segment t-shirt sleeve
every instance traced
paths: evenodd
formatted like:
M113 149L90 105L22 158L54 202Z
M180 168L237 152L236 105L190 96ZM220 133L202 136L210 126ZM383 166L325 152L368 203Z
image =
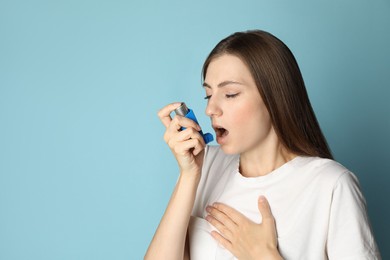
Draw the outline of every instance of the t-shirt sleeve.
M207 182L209 172L209 168L212 162L212 155L213 151L211 146L207 145L205 149L205 151L202 169L201 177L197 190L193 208L191 216L202 217L203 207L204 209L203 200L204 200L203 196L206 180Z
M372 260L381 259L369 222L366 207L366 203L360 188L356 176L347 171L340 176L334 188L332 198L329 222L329 228L327 244L327 253L330 260L336 259L351 260L369 259Z

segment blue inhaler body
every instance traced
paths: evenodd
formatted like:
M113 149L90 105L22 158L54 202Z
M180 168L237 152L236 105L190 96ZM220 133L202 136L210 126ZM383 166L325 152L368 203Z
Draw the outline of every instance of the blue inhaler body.
M192 120L199 124L197 120L193 111L194 110L189 109L184 102L182 102L180 108L179 106L176 110L175 108L175 113L178 115L183 116ZM203 134L202 130L198 132L202 135L205 142L207 144L212 141L213 141L213 137L212 134L209 133ZM185 129L184 127L182 130Z

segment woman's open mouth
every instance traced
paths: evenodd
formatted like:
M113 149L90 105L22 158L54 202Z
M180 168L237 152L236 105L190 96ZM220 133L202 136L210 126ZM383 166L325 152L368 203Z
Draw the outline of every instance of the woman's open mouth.
M227 135L228 133L228 132L225 128L219 127L215 129L217 137L222 137Z
M217 139L216 141L220 144L224 143L224 141L228 135L229 133L230 132L226 129L220 126L213 126L214 129L216 134L216 139Z

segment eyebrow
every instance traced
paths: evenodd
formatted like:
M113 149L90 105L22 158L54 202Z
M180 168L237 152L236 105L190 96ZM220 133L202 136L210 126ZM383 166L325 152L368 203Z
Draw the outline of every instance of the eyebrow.
M224 81L220 83L216 86L219 88L232 84L243 85L245 84L235 81ZM211 88L211 86L205 82L203 83L203 87L207 88Z

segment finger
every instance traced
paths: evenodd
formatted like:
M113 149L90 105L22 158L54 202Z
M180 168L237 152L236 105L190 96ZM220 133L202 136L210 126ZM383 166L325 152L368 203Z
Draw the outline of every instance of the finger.
M201 128L194 120L181 116L177 115L174 118L175 123L179 125L180 127L187 128L193 128L200 132Z
M258 200L258 208L262 216L263 220L263 222L266 221L272 220L274 219L271 211L270 206L267 199L263 196L260 196Z
M198 131L192 128L186 128L186 129L180 132L171 133L174 131L172 130L167 131L166 135L165 139L166 138L170 147L174 147L177 143L192 139L198 140L198 142L196 146L191 148L198 149L197 153L198 152L204 149L205 145L203 138Z
M201 134L200 134L198 130L191 127L189 127L181 131L178 135L179 138L188 139L199 139L199 141L203 140L203 138Z
M193 120L177 115L169 122L169 125L167 126L167 130L166 132L168 136L172 135L178 132L182 127L187 129L188 128L192 128L198 131L202 130L201 129L200 126L193 121Z
M229 229L233 231L237 227L237 223L231 218L231 216L223 212L214 206L216 205L214 203L213 206L208 206L206 207L206 211L214 218L220 222L224 225Z
M217 202L213 204L213 207L224 213L226 215L236 224L240 223L243 219L246 219L246 217L238 211L235 209L225 204L219 203Z
M178 136L177 135L181 128L181 127L179 124L179 120L180 116L175 116L169 123L169 124L166 128L166 130L164 136L164 140L168 143L171 139L176 137L177 140Z
M198 145L194 147L194 148L193 152L192 152L194 156L198 156L200 154L204 151L206 145L205 144L203 138L202 139L202 143L198 143Z
M217 219L215 218L211 215L207 215L206 218L206 220L220 232L226 239L231 240L233 237L233 232L226 226Z
M178 132L182 132L187 130L188 129L193 129L195 134L199 132L197 131L200 131L200 126L196 124L193 120L179 116L175 116L168 126L164 135L164 140L168 143L173 137L175 142L176 141L181 141L189 138L191 137L187 136L188 133L180 135L178 135ZM196 137L197 135L202 142L203 138L200 134L196 134ZM186 127L183 131L179 131L182 127ZM191 136L192 139L195 136ZM202 150L203 148L199 149ZM182 138L185 137L184 139Z
M211 234L214 239L223 247L228 250L232 253L233 249L233 246L231 242L227 239L217 232L216 231L212 231Z
M161 121L164 125L167 128L172 120L170 116L170 115L172 112L173 111L181 105L181 103L180 102L176 102L168 105L159 110L157 114Z
M199 141L196 139L188 139L188 140L177 143L176 145L168 144L174 152L175 153L179 155L188 155L190 152L190 150L197 146Z
M277 232L275 222L275 220L272 214L268 200L263 196L260 196L258 200L258 207L260 212L262 216L262 223L259 225L262 225L265 229L268 234L272 235L273 239L273 241L277 246Z
M202 135L196 130L192 128L187 128L181 132L180 134L183 134L185 139L194 139L198 141L194 147L192 152L194 156L198 155L199 153L203 151L206 145Z

